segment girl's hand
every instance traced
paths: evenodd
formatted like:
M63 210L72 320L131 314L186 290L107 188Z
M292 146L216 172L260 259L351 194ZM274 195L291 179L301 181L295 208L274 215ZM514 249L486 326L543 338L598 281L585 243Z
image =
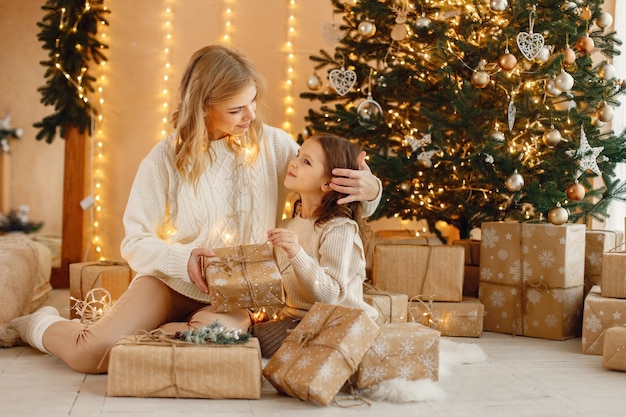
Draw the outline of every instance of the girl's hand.
M208 284L207 283L203 276L203 272L201 269L201 257L203 256L214 257L215 255L211 250L204 248L196 248L192 250L188 263L188 273L191 281L199 288L201 292L208 294L209 292Z
M379 195L379 183L377 179L372 173L369 167L365 161L365 157L366 153L364 151L359 154L358 160L359 170L336 168L332 171L333 177L330 185L332 189L343 194L347 194L347 196L338 200L336 204L344 204L356 201L372 201Z
M293 258L297 254L300 249L300 245L297 238L296 234L286 229L280 228L276 228L268 231L268 240L273 246L282 248L286 253L289 259Z

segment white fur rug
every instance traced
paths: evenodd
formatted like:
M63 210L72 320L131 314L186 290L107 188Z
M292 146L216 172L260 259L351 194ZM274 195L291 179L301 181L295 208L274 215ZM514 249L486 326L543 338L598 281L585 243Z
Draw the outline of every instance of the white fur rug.
M439 401L445 399L445 391L439 386L438 382L427 380L410 381L398 378L399 379L388 380L364 389L356 390L355 395L374 401L380 401L398 403L430 401ZM454 341L443 337L440 340L439 365L439 378L450 376L457 365L479 363L487 360L487 356L481 347L475 344ZM271 386L264 377L263 385ZM263 368L267 363L268 359L263 359Z

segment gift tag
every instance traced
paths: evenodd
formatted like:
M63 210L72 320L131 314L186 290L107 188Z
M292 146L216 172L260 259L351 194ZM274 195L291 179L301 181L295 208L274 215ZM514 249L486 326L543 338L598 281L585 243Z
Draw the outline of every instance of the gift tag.
M345 70L345 68L341 68L341 70L335 69L329 72L329 80L331 85L336 91L339 95L343 96L353 87L357 80L357 76L355 72L351 70Z

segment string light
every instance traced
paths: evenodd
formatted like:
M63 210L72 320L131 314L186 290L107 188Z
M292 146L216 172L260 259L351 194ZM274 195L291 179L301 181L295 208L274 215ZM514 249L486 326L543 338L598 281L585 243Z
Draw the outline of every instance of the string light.
M163 28L164 28L163 66L162 85L160 96L161 100L161 129L160 134L157 138L159 140L167 135L169 130L170 116L171 89L172 67L171 61L173 41L173 24L174 16L172 4L173 0L166 2L166 6L163 14L164 18Z
M227 45L231 43L232 34L233 30L232 19L232 13L234 2L234 0L224 0L224 33L222 37L222 43Z
M296 0L289 0L287 28L287 40L285 45L286 63L285 88L285 96L284 100L285 108L285 120L282 127L293 139L292 125L291 121L294 113L294 101L293 97L294 89L294 71L295 57L293 44L296 36L295 20Z

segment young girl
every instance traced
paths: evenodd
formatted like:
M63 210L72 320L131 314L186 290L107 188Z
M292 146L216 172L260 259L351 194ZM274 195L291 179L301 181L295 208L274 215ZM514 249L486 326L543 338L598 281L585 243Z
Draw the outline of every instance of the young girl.
M363 283L365 279L364 227L360 204L356 202L340 205L336 202L345 195L330 189L333 168L355 168L360 150L347 139L330 134L321 134L310 138L303 143L296 158L291 160L284 183L287 189L298 193L292 218L285 220L281 227L268 231L268 241L274 245L278 267L282 272L286 298L279 320L258 324L253 327L253 334L260 339L263 356L271 357L287 335L286 330L295 327L315 302L340 305L363 310L376 321L378 315L377 310L363 300Z

